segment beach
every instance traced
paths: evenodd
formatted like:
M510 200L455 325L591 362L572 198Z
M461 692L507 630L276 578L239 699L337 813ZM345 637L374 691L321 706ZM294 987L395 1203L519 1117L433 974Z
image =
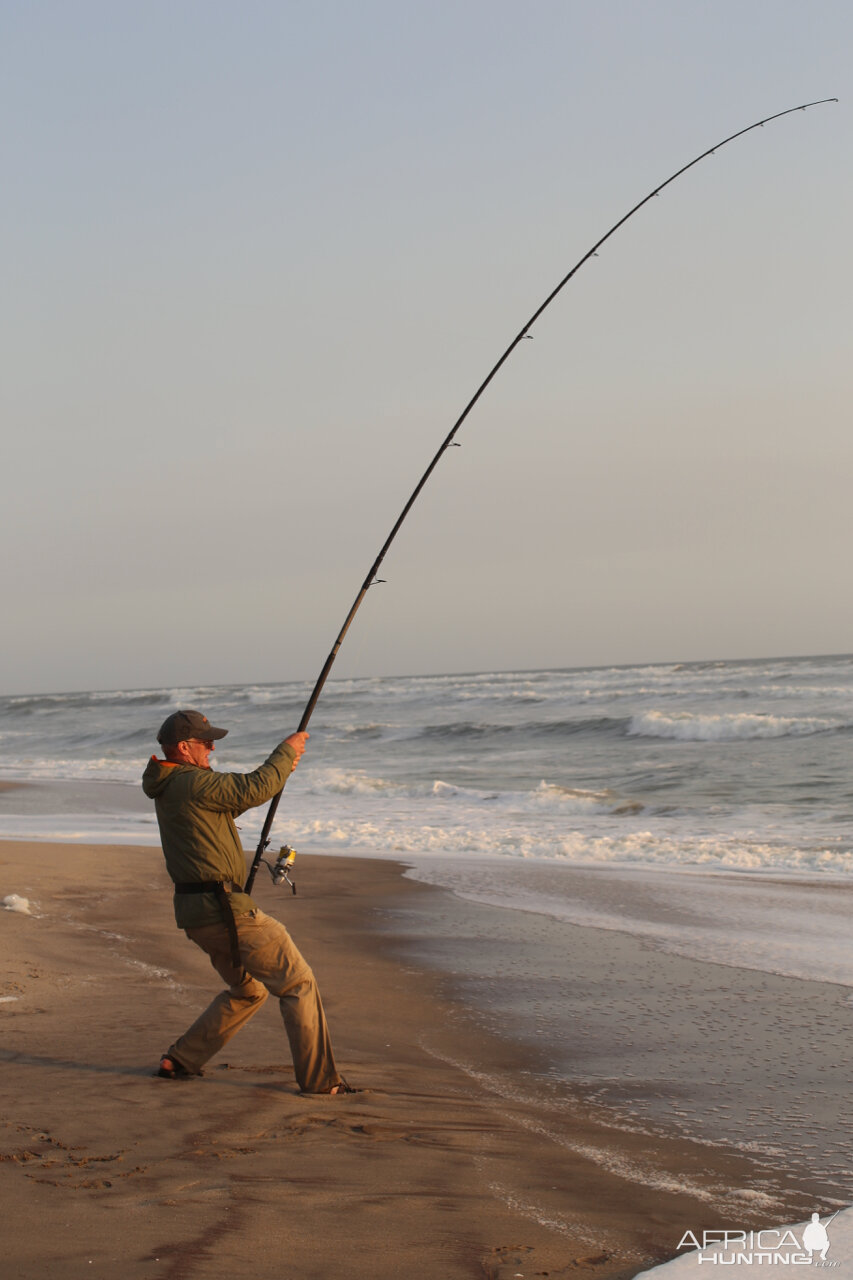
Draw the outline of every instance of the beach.
M519 967L496 922L510 914L410 879L403 864L366 858L301 856L295 898L258 883L258 902L285 921L318 977L340 1066L360 1093L342 1097L302 1097L296 1089L278 1012L271 1000L196 1081L172 1082L153 1077L158 1056L219 989L206 960L174 926L168 880L157 847L0 842L0 900L17 894L30 909L0 911L3 964L2 1149L5 1260L10 1276L39 1277L323 1277L330 1280L594 1275L625 1280L675 1255L684 1231L797 1222L826 1207L835 1187L762 1150L694 1137L654 1106L630 1119L622 1096L594 1094L554 1071L553 1057L483 989L511 989ZM622 1073L635 1100L644 1094L639 1062L685 1033L684 1002L677 999L676 976L706 1018L723 988L759 1007L772 999L773 1018L751 1019L748 1054L733 1033L710 1035L706 1062L708 1110L720 1107L719 1082L729 1080L732 1107L742 1087L761 1093L761 1063L808 1061L816 1038L849 1020L848 988L689 960L612 930L563 924L579 1006L565 1010L567 1024L579 1023L582 1004L613 1013ZM702 1106L702 1074L683 1065L675 1087L682 1111ZM660 1020L643 1040L625 1021L641 990L646 1010ZM587 1075L603 1074L601 1028L594 1029ZM824 1126L831 1128L832 1081L824 1075ZM660 1071L646 1071L648 1093L661 1092ZM488 959L488 976L471 969L474 953Z

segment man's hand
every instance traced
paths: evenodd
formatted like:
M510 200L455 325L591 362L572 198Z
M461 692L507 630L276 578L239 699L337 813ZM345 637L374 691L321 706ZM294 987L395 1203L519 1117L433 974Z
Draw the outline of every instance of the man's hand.
M287 737L284 741L295 751L295 757L291 768L295 769L304 753L307 742L310 735L306 732L297 732Z

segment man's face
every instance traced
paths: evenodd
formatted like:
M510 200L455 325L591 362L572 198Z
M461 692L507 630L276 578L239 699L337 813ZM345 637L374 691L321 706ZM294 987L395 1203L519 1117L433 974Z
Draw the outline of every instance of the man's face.
M183 754L187 762L202 768L209 768L209 756L215 749L214 740L204 740L190 739L181 744L187 749Z

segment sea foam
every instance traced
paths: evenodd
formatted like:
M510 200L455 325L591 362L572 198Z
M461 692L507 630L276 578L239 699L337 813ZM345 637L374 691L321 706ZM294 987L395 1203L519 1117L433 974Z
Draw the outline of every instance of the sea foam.
M27 915L31 915L30 901L26 898L15 894L6 895L0 902L0 906L4 909L9 911Z

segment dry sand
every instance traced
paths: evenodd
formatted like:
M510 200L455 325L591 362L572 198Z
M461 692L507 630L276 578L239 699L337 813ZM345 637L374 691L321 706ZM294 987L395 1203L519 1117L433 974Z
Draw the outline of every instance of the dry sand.
M443 1280L524 1277L629 1277L673 1254L685 1229L795 1222L816 1207L800 1184L744 1153L614 1125L613 1112L593 1106L543 1074L533 1051L489 1031L456 1000L441 973L417 964L402 922L412 906L441 912L444 892L401 879L401 868L387 861L301 857L298 898L284 897L265 882L256 896L286 923L319 977L340 1067L365 1092L333 1099L298 1095L277 1010L271 1000L197 1081L169 1082L152 1077L159 1055L218 989L205 957L174 927L168 881L157 848L0 843L0 899L14 893L30 899L33 915L0 911L1 995L0 1103L4 1273L19 1280L231 1278L235 1280ZM582 930L604 947L619 942L597 930Z

